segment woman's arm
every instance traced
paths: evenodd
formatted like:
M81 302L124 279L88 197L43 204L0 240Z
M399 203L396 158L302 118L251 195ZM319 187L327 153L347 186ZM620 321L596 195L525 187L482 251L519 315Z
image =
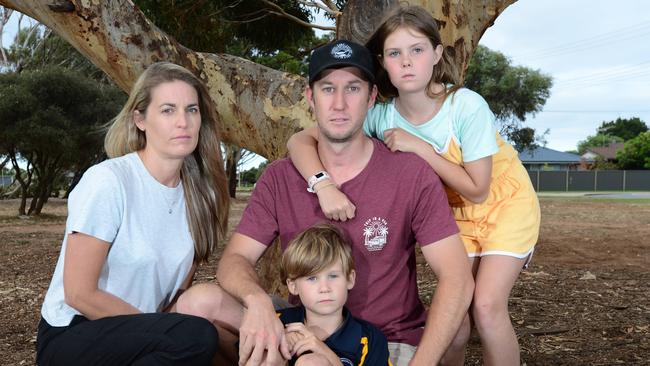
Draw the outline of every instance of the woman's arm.
M306 181L317 172L325 170L319 158L317 149L318 141L318 131L317 127L310 127L293 135L287 143L290 158L298 171ZM354 217L356 208L354 204L339 190L335 183L328 179L326 179L314 185L314 189L315 193L318 197L320 206L325 216L329 219L345 221Z
M427 142L409 133L402 129L395 128L386 130L384 134L386 145L393 151L405 151L415 153L427 162L447 185L464 197L474 203L479 204L485 201L488 197L491 180L492 164L492 157L488 156L471 162L465 163L464 167L453 163L447 160L435 152L434 148Z
M72 233L68 235L65 256L65 263L63 276L65 299L66 303L80 312L87 318L92 320L110 316L141 313L138 309L114 295L98 289L98 280L109 250L110 243L82 233Z

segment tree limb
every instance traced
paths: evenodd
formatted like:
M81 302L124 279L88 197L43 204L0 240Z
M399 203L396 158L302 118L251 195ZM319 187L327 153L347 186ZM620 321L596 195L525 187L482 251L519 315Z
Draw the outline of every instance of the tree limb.
M291 20L291 21L306 27L315 28L323 30L328 30L335 31L336 29L335 27L318 25L307 22L301 19L286 12L283 8L276 4L268 0L262 0L262 2L276 9L275 11L270 10L269 13Z
M275 159L284 156L286 150L285 143L289 136L298 130L313 123L303 92L305 83L304 78L268 68L241 58L223 54L208 54L195 52L184 47L156 27L128 0L93 2L74 0L75 13L61 13L51 11L44 0L0 0L0 4L17 10L41 22L52 29L112 78L125 91L130 90L138 75L150 64L162 60L173 62L188 68L204 81L215 104L224 141L237 144L268 158Z
M237 57L223 54L204 54L187 49L152 24L130 0L94 1L70 0L76 9L72 12L54 12L48 6L53 0L0 0L0 4L19 11L43 23L71 44L115 81L124 90L130 90L138 75L151 63L163 60L173 62L188 68L205 82L216 107L224 140L255 152L272 160L284 156L286 151L285 142L292 133L314 123L303 93L305 82L304 78L274 70ZM502 11L517 0L409 0L430 10L439 21L444 44L453 55L461 70L466 67L480 37ZM363 43L390 8L385 4L396 5L398 0L349 0L337 23L337 37L353 39ZM332 9L333 0L323 0Z
M329 0L324 0L324 4L314 1L298 0L299 3L309 7L317 8L323 10L328 13L335 17L340 15L340 10L335 3Z
M2 40L4 32L4 27L9 21L12 15L14 10L4 7L0 7L0 57L3 57L0 61L3 65L8 64L8 60L3 44Z

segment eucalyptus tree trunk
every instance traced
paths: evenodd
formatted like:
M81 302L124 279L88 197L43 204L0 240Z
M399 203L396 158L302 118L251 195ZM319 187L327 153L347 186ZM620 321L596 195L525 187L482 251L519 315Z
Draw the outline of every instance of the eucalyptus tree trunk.
M0 4L23 13L46 25L66 40L106 73L124 90L128 91L146 66L157 61L170 61L186 67L200 77L207 85L218 114L223 140L254 152L272 160L282 157L286 154L285 143L291 134L314 123L303 93L306 81L302 77L274 70L232 55L199 53L186 48L158 28L129 0L96 1L78 0L0 0ZM517 0L411 0L407 2L427 8L439 22L443 41L463 74L481 36L503 10ZM363 44L387 11L400 2L396 0L349 0L337 22L337 38L353 39ZM270 290L281 288L273 263L278 263L274 258L262 265L261 278L265 279Z
M207 85L217 109L224 141L240 146L273 160L286 155L285 142L292 133L313 123L303 92L305 81L302 77L274 70L238 57L222 54L209 54L196 52L184 47L157 27L129 0L96 1L68 0L0 0L0 4L23 13L46 25L70 43L107 74L124 90L128 91L145 67L154 62L164 60L182 65L197 74ZM440 23L443 42L454 51L454 57L461 70L465 69L480 37L502 11L516 0L411 0L410 2L428 8ZM384 13L397 4L398 0L349 0L338 22L338 36L363 42L382 18Z

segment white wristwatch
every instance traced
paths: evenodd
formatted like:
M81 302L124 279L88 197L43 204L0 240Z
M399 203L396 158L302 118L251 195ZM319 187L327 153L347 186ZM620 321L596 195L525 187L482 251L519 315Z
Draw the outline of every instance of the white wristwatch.
M308 179L307 184L308 182L308 186L307 191L311 193L314 193L314 186L318 183L322 181L327 179L331 179L330 175L325 171L319 171Z

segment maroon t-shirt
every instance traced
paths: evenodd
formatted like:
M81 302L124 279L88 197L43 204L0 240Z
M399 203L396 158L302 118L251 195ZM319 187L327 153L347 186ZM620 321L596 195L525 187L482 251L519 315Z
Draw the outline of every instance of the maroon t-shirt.
M382 330L389 341L418 345L426 318L425 309L419 299L416 278L415 243L425 246L459 232L452 216L442 184L432 168L416 155L409 153L391 153L380 140L374 140L374 150L368 165L356 176L339 187L357 207L355 218L344 222L334 222L350 239L357 274L355 287L350 291L347 306L354 316L370 322ZM327 220L321 210L316 195L306 191L307 185L288 158L271 163L258 181L236 231L269 246L279 234L283 251L294 236L313 225Z

